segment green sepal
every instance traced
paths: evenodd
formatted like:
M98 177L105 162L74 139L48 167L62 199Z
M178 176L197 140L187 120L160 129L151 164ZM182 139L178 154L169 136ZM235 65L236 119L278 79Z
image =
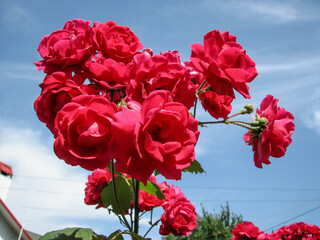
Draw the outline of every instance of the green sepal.
M189 167L186 168L181 171L186 172L188 172L197 174L200 173L205 173L205 171L202 167L200 163L196 160L195 160L191 162Z
M67 229L58 230L47 233L38 239L41 240L92 240L93 238L100 239L95 237L97 237L97 236L93 231L92 229L84 228L65 228Z

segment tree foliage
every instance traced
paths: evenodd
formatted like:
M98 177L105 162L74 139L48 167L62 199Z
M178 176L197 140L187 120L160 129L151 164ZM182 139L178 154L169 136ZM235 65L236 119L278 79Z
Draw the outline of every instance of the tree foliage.
M210 213L202 207L202 216L198 215L197 226L189 236L190 237L180 236L178 237L171 234L161 239L165 240L190 240L188 239L197 240L225 240L233 238L231 232L235 225L243 221L242 214L238 215L234 213L230 212L229 204L227 202L225 207L221 205L221 211L218 213Z

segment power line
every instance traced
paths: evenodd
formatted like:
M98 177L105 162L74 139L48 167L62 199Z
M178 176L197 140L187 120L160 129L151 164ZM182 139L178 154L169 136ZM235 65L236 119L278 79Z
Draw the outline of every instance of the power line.
M201 189L222 190L238 190L257 191L320 191L320 188L291 188L271 187L229 187L209 186L179 186L180 188L187 189ZM29 176L15 175L16 178L20 178L39 179L53 181L69 181L82 183L85 179L78 179L58 178L41 177L37 176Z
M289 219L274 226L272 226L272 227L265 230L263 231L266 232L279 226L284 225L284 224L293 220L300 217L305 215L316 210L320 208L320 206L318 206L314 208L303 213Z

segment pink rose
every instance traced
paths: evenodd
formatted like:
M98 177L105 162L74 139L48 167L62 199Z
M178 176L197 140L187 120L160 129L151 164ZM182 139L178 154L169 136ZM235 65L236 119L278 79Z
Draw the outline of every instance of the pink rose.
M170 91L173 99L173 101L182 103L189 109L194 105L196 86L191 81L190 72L190 68L185 67L180 60L180 54L176 51L169 51L164 53L152 55L147 52L144 52L135 56L125 75L125 77L130 84L127 91L130 98L141 103L146 99L149 94L156 90L166 90Z
M116 114L114 123L112 127L112 139L111 148L113 153L112 155L116 160L116 169L129 174L134 178L145 183L156 168L164 177L176 180L181 179L181 170L188 167L195 157L195 152L194 150L199 134L197 121L190 115L187 108L180 103L172 102L169 91L162 91L158 90L151 93L142 104L140 114L130 110L122 111Z
M127 84L124 79L124 74L126 70L126 68L125 64L121 62L117 62L114 60L110 58L99 57L94 61L90 61L86 62L86 67L87 67L90 74L89 78L94 82L98 84L99 88L100 89L106 91L104 90L108 90L112 89L114 90L121 89L125 89Z
M94 23L93 30L94 28L94 34L95 43L99 51L106 57L114 59L114 60L126 63L130 62L135 54L144 47L140 42L137 36L131 31L129 27L121 26L112 21L107 21L105 24L101 23Z
M253 223L245 221L244 222L237 224L232 231L232 236L233 234L232 240L243 240L250 239L254 240L258 239L258 238L261 233L258 227L256 227Z
M108 185L112 179L112 174L105 168L103 169L97 169L93 171L91 175L88 176L88 182L86 183L85 194L85 198L84 200L87 205L94 205L98 204L96 208L104 207L104 206L101 199L101 194L104 187L108 186Z
M38 50L41 56L44 60L39 62L35 62L35 64L39 70L44 70L45 73L51 73L60 69L63 69L69 66L73 66L82 63L92 55L94 51L92 44L93 44L93 31L90 25L89 21L79 19L75 19L71 21L67 21L63 29L55 31L49 35L45 36L42 40L39 45Z
M184 235L189 236L190 234L197 225L197 215L194 207L190 201L186 199L183 195L180 195L170 202L170 205L165 211L161 218L160 235L167 235L171 233L176 236L180 236Z
M82 84L85 78L85 76L78 74L73 75L70 71L68 72L55 72L50 75L46 76L43 82L40 86L42 89L41 95L37 98L34 104L35 110L40 121L44 122L50 130L54 133L54 120L57 113L65 104L69 102L75 97L79 95L95 93L95 90L86 85Z
M190 58L193 68L203 74L214 91L220 95L227 95L235 99L233 88L246 98L250 98L248 83L252 81L257 75L255 64L242 48L240 44L236 43L236 37L226 32L222 33L218 30L214 30L207 33L204 37L204 44L194 43L196 44L191 45L192 53Z
M102 96L85 95L81 95L72 99L72 101L64 106L58 113L55 120L55 127L57 131L56 138L54 145L54 150L57 156L62 159L67 163L71 165L79 165L83 168L91 171L100 168L105 168L110 162L109 144L111 137L111 131L110 131L114 115L118 110L115 104L110 102Z
M278 99L274 99L273 95L267 95L261 103L260 108L262 109L257 109L256 112L259 118L264 118L268 121L263 130L253 131L249 130L247 134L245 134L243 138L248 145L252 145L254 153L254 158L255 166L262 169L262 163L266 164L270 164L269 158L270 156L278 158L284 156L287 148L292 142L291 136L295 128L295 126L293 122L294 118L292 114L284 109L277 106Z

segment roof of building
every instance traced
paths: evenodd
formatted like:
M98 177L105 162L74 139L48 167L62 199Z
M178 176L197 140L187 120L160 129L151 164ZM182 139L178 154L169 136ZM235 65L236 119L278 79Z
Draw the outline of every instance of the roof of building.
M13 172L11 166L8 165L0 161L0 173L4 175L10 175L11 177L13 176Z
M0 200L0 216L2 216L7 223L15 230L18 236L22 229L23 233L21 239L24 240L33 240L26 230L24 230L22 226L9 209L1 199Z

